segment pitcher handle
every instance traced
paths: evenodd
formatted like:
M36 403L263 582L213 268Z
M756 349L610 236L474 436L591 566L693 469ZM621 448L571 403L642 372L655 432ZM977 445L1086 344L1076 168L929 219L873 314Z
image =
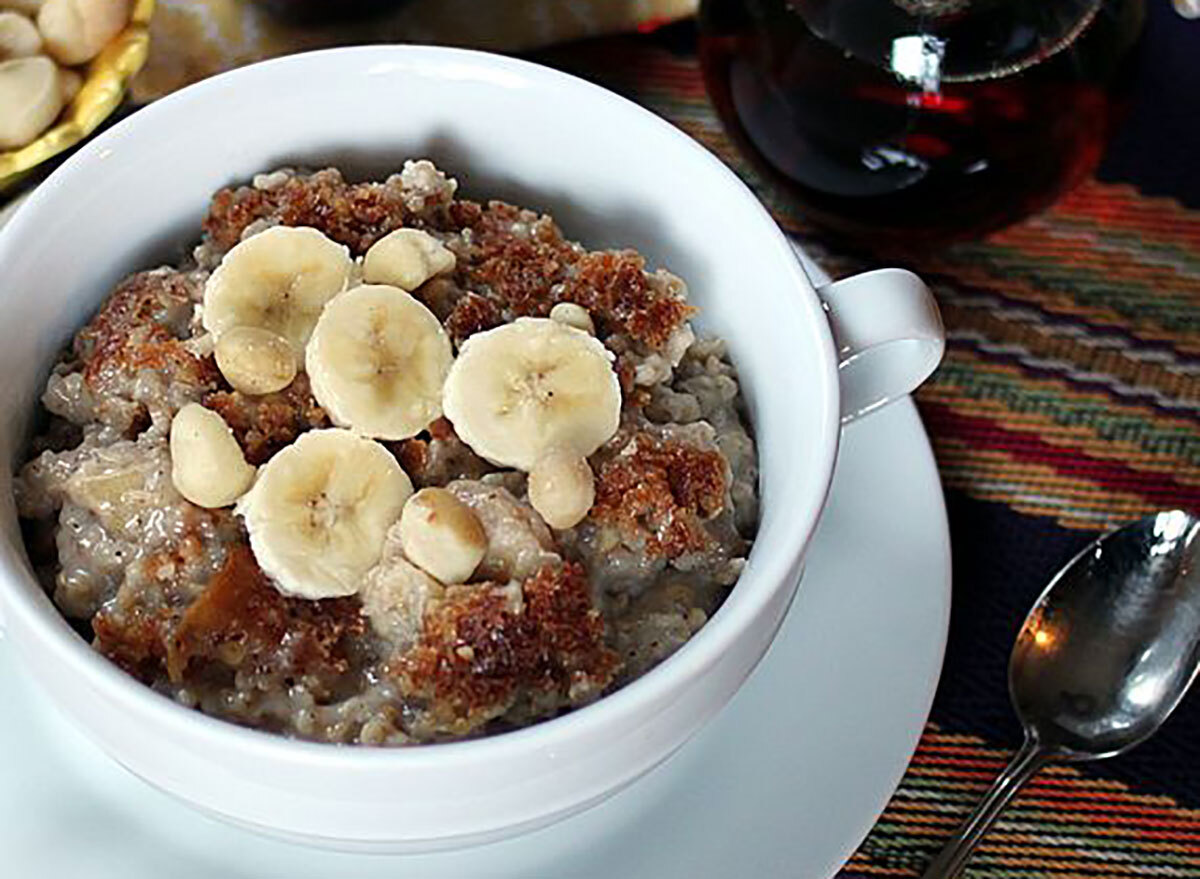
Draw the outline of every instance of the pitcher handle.
M945 343L944 327L936 302L924 282L913 273L902 269L888 268L866 272L815 287L829 319L838 353L842 424L848 423L910 393L929 377L941 360Z

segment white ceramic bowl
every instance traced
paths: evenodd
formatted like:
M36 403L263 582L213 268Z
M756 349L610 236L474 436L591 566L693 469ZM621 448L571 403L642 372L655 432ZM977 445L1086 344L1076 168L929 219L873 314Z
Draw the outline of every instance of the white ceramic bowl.
M763 655L796 590L804 551L824 502L837 448L840 412L866 409L871 400L839 401L838 354L822 303L793 256L789 243L749 191L706 150L657 117L598 87L529 63L474 52L420 47L378 47L318 52L249 67L203 82L142 110L90 143L41 185L0 236L0 413L0 451L10 464L0 476L0 609L5 627L35 683L111 756L148 782L224 819L310 843L376 849L456 846L516 833L565 816L600 800L663 760L724 705ZM725 336L741 374L759 443L762 499L761 526L744 574L723 607L695 638L657 670L592 706L522 731L467 743L384 750L308 744L242 728L186 710L135 682L91 650L59 616L31 574L15 518L8 470L20 460L37 394L56 353L118 280L130 271L170 258L196 238L208 198L216 188L283 164L336 165L359 177L379 175L424 155L457 176L469 196L499 197L552 212L569 236L593 246L631 246L684 277L703 312L701 326ZM905 390L936 364L941 338L923 286L909 277L865 276L839 286L847 296L829 295L849 376L862 361L848 355L873 342L923 337L923 361L864 384L877 398Z

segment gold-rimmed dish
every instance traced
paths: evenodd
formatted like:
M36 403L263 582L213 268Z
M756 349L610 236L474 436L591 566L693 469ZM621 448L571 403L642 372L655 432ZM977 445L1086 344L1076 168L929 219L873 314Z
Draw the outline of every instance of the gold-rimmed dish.
M155 9L155 0L135 0L129 22L87 66L83 84L79 92L63 111L53 126L31 143L19 149L0 152L0 195L10 190L23 178L43 163L73 147L91 135L119 106L131 80L145 64L150 44L149 25Z

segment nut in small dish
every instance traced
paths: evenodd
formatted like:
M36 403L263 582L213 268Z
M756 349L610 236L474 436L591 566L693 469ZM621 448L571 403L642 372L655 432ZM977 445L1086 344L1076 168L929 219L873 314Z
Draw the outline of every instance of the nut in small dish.
M0 0L0 192L9 187L38 165L77 144L92 133L118 107L129 81L145 63L149 42L148 25L155 7L155 0ZM36 75L36 88L28 88L29 76ZM10 69L15 60L26 62Z
M0 58L5 60L37 55L43 47L42 37L32 19L13 11L0 12Z
M41 56L17 58L0 63L0 147L20 147L31 141L51 124L62 109L62 98L57 69L52 61Z
M131 9L130 0L45 0L38 13L37 25L49 54L63 65L71 66L90 62L130 21Z

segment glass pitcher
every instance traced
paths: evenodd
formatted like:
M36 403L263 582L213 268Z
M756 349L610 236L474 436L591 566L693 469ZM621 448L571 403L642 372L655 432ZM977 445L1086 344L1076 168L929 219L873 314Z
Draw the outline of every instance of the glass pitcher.
M1043 208L1095 168L1120 110L1144 13L1143 0L703 0L700 15L700 54L709 93L728 131L764 171L794 197L807 217L841 235L869 245L931 245L986 233Z

